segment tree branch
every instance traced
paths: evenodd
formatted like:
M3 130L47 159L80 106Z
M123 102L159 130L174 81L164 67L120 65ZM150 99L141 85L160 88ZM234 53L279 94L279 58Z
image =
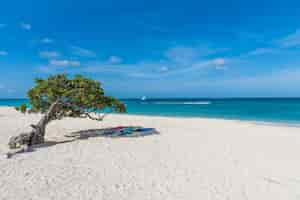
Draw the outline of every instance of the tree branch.
M102 116L96 117L91 116L90 113L84 113L85 116L92 120L101 121L103 121L104 117L109 113L104 113Z

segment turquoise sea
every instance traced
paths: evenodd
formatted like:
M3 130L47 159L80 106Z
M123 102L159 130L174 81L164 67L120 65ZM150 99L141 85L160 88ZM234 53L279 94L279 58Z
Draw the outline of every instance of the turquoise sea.
M179 98L181 99L148 99L143 101L139 99L123 99L127 107L128 114L148 115L157 116L188 117L197 117L216 118L254 121L261 122L300 124L300 98L243 98L221 99L205 99L201 98L187 99ZM25 99L0 99L0 106L14 106L29 102Z

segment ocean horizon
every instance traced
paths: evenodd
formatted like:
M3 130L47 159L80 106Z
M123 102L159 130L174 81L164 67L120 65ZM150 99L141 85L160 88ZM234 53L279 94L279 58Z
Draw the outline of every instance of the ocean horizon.
M282 123L287 124L300 125L300 98L154 98L143 100L136 98L123 98L122 101L126 104L127 110L127 114L157 116L180 117L196 117L207 118L224 119L235 120L250 121L270 123ZM0 99L0 106L17 106L24 103L29 105L29 99L21 98L19 99Z

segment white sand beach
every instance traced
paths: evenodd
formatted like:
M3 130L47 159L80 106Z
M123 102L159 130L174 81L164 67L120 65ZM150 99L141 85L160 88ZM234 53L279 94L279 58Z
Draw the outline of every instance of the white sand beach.
M18 154L7 160L4 155L8 150L7 143L10 136L16 135L25 130L30 130L29 125L39 120L41 116L34 114L23 115L8 107L0 107L0 199L13 200L29 199L36 200L51 200L98 199L113 200L121 199L132 200L193 200L205 199L216 200L220 199L235 200L257 200L264 199L275 200L279 199L286 200L300 199L300 128L283 126L259 125L254 123L225 120L194 118L176 118L121 115L110 115L102 122L97 122L84 119L67 119L51 122L47 128L47 146L37 148L32 152ZM122 125L133 125L156 128L161 134L143 137L129 138L92 137L63 143L56 143L69 139L63 136L80 130L97 129Z

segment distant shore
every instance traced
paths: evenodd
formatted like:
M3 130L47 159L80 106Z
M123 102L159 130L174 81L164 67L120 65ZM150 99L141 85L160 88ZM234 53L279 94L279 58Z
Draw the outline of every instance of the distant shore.
M35 114L20 114L10 107L0 107L0 199L62 199L130 199L134 200L147 199L243 199L296 199L300 194L299 188L300 166L299 154L300 150L300 127L274 126L229 120L197 118L183 118L157 117L133 115L110 115L102 122L97 122L85 119L65 119L50 123L47 129L47 140L45 145L30 152L17 155L8 160L3 156L7 151L7 142L9 137L30 129L29 125L39 120L41 115ZM123 138L91 137L82 139L72 140L65 136L80 131L88 132L94 130L118 126L138 126L155 128L160 134L134 138Z

